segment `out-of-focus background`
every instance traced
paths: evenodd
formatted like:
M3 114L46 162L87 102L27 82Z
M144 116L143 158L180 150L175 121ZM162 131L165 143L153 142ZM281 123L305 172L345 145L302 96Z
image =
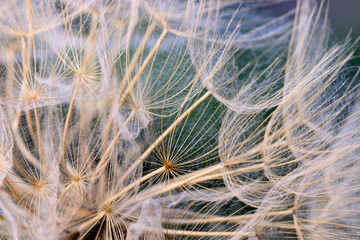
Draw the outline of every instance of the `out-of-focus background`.
M346 37L349 33L351 31L350 37L354 40L360 37L360 0L324 0L325 4L329 3L329 11L330 25L334 35L336 41L340 41ZM284 12L295 7L298 0L288 0L290 1L274 6L278 9L273 9L279 13ZM355 53L356 57L352 61L353 64L360 66L360 47L359 43L357 49ZM319 3L323 0L317 0Z
M328 0L330 4L329 13L330 23L335 35L339 40L345 38L351 29L351 33L350 35L353 40L360 37L360 0ZM360 66L360 45L358 42L357 47L355 54L355 58L351 61L353 65Z
M352 38L356 38L360 36L360 0L329 0L330 4L329 14L330 16L331 25L333 28L335 34L339 37L345 37L349 32L352 28Z
M326 7L326 3L329 3L329 14L331 26L333 30L335 35L340 38L344 38L349 32L352 28L352 34L351 34L353 38L360 36L360 0L324 0ZM279 9L274 9L277 13L285 12L290 9L295 8L297 0L290 0L286 2L273 6ZM317 0L319 3L323 0Z

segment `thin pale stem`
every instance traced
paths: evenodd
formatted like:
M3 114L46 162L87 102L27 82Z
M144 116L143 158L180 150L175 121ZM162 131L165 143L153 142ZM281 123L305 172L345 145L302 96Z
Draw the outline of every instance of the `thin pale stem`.
M111 153L118 139L121 135L122 134L122 130L120 129L112 140L108 146L108 147L102 155L102 156L95 170L90 174L96 177L105 167L107 162L107 160ZM125 127L128 124L135 114L135 113L133 110L124 123Z
M198 218L180 219L164 219L164 223L177 224L189 224L210 223L214 223L223 222L221 223L229 222L239 224L243 224L245 220L246 221L250 219L255 215L252 214L244 214L246 215L234 216L229 216L225 217L221 216L211 216L203 215L205 216L200 215ZM270 212L266 213L267 218L268 217L273 216L282 216L291 215L293 211L291 208L290 210L275 212Z
M66 148L66 144L68 132L70 125L71 118L75 102L76 86L75 87L75 88L70 104L68 112L66 118L64 127L62 140L61 144L60 161L66 169L65 158Z
M37 139L38 143L39 157L41 162L44 163L45 159L44 158L44 151L42 146L41 133L40 119L39 118L38 109L36 106L34 110L35 114L35 121L36 125ZM35 106L36 105L36 101L34 101Z
M163 229L163 231L165 234L172 235L189 236L198 237L226 237L235 236L236 234L236 232L224 232L226 231L220 232L210 232L193 231L179 230L167 229ZM245 236L244 237L248 236L252 236L255 234L248 233L243 235ZM149 230L151 230L150 228Z
M165 171L166 170L165 167L162 167L148 174L134 182L130 184L121 191L116 194L107 200L106 201L106 202L110 202L119 198L124 194L131 190L132 189L137 186L141 183L151 178L152 177L157 175Z
M161 44L168 32L166 29L164 29L158 40L153 48L144 61L134 77L131 80L124 90L121 94L120 103L124 102L127 96L131 91L133 87L140 78L147 65L148 65L152 58L157 52ZM129 70L127 75L126 75L124 80L123 85L127 84L131 76L131 74L132 70Z

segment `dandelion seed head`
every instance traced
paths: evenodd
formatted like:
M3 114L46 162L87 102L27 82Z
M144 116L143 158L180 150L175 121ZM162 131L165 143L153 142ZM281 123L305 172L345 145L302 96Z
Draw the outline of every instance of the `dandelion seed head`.
M354 239L358 238L358 127L358 69L347 67L354 48L349 39L332 44L324 5L311 0L298 1L296 9L277 17L268 9L269 5L283 2L257 0L236 2L232 0L212 1L121 0L103 1L94 0L72 1L67 0L27 1L2 1L0 13L0 159L0 235L12 239L85 239L280 239L284 238L315 239L345 238Z

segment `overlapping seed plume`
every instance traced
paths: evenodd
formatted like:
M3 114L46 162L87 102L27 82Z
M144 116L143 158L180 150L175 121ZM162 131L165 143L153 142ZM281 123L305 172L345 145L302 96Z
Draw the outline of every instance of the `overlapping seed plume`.
M202 34L200 39L196 38L192 41L191 49L193 62L198 69L204 73L201 80L205 86L216 98L216 99L235 111L246 112L253 112L260 111L265 108L270 108L276 106L281 101L282 93L282 88L284 84L284 66L286 59L286 51L291 32L292 22L288 20L293 16L293 12L291 11L276 18L271 18L266 11L266 1L251 1L240 3L237 7L235 14L228 10L224 11L221 16L221 20L230 19L231 23L230 25L223 24L218 27ZM232 35L226 33L226 31L235 29ZM231 45L227 44L230 40L234 43ZM206 67L201 69L202 64ZM205 42L204 39L210 39Z
M262 110L252 114L230 109L223 122L222 132L220 136L224 143L219 149L225 153L221 155L223 165L222 170L226 186L242 201L256 208L252 218L244 225L239 227L236 235L230 239L238 239L253 231L256 239L279 239L286 238L309 239L355 239L359 236L356 229L360 226L357 220L357 194L358 184L352 176L352 171L356 172L356 158L351 154L357 151L356 137L358 117L357 107L359 86L357 68L349 67L348 62L352 55L353 47L349 44L349 40L330 46L329 41L329 31L323 3L319 6L313 1L300 1L297 6L285 70L283 90L280 101L275 108Z
M24 1L1 1L0 34L0 234L2 239L133 239L155 240L163 239L355 239L359 237L358 170L359 90L357 69L347 66L353 50L349 39L331 46L325 3L317 4L311 0L298 1L296 9L276 17L269 9L284 0L220 1L116 0L112 1L88 0L72 1L68 0Z

